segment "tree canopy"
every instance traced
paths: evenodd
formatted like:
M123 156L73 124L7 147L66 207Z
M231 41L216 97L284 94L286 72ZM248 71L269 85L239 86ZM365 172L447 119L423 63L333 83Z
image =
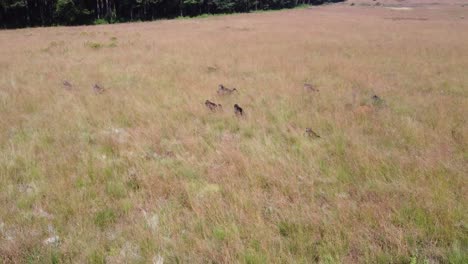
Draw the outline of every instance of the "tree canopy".
M34 26L69 25L77 25L97 23L110 23L141 20L142 21L163 18L171 18L181 16L195 16L203 14L231 13L236 12L248 12L254 10L261 10L289 8L305 4L320 4L333 1L321 0L0 0L0 27L7 28L29 27Z

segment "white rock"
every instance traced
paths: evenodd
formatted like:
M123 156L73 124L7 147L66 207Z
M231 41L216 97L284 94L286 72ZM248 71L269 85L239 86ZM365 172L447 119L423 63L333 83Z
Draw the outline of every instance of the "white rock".
M5 240L9 241L13 241L14 239L13 234L12 236L8 230L6 230L4 222L0 222L0 238L2 235L5 239Z
M347 193L343 192L342 193L338 193L337 196L339 198L343 199L347 199L349 196Z
M148 227L154 231L156 231L158 227L159 223L159 216L156 214L149 214L144 210L142 210L144 217L148 226Z
M132 243L129 242L125 242L120 252L120 257L127 262L132 263L138 262L142 259L140 250L137 246Z
M48 232L51 234L55 234L55 230L53 226L50 224L48 226Z
M413 9L414 8L408 7L385 7L392 10L403 11L409 11Z
M156 256L154 256L152 260L152 263L155 264L163 264L164 262L164 258L162 256L158 255Z
M111 128L104 131L102 132L105 134L110 136L119 143L125 143L129 140L130 136L130 134L123 128Z
M29 195L36 193L37 189L36 185L34 183L30 183L28 184L20 184L18 187L18 188L21 193L25 193Z
M54 218L53 215L52 215L45 211L41 208L39 207L35 207L34 211L34 215L35 215L40 218L52 219Z
M59 236L54 236L50 237L44 240L44 244L47 245L57 245L59 242Z

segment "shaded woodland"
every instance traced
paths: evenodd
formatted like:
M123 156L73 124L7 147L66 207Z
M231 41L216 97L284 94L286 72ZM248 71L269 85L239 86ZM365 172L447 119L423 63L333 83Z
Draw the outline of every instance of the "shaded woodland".
M40 26L97 24L136 21L146 21L165 18L172 18L182 16L196 16L204 14L212 14L244 12L249 12L259 10L267 10L297 7L301 5L316 5L334 1L317 0L204 0L89 0L0 0L0 27L7 28L33 27Z

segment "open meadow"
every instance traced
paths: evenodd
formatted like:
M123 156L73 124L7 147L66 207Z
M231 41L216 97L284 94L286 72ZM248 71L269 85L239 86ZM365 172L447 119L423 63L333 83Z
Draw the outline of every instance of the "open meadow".
M0 263L440 263L468 263L468 4L458 1L378 1L357 0L333 5L280 11L109 25L0 30ZM236 88L238 92L218 94L218 84ZM223 106L210 111L205 104L206 99ZM243 116L234 114L234 103L243 108Z

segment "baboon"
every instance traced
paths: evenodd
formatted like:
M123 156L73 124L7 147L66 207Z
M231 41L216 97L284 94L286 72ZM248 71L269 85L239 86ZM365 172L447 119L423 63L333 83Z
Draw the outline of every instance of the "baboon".
M210 73L214 72L218 70L218 67L214 66L208 66L207 69L208 72Z
M104 92L105 90L105 89L97 84L96 83L93 87L93 91L96 93L100 94Z
M73 86L69 81L65 80L64 82L63 80L63 85L64 89L69 90L71 90Z
M319 92L319 89L318 89L311 84L305 83L304 85L304 89L307 91L315 92Z
M235 104L234 107L234 111L236 116L243 116L244 113L242 108L237 104Z
M214 112L218 110L222 110L222 106L221 104L217 104L208 100L205 101L205 106L210 110Z
M319 138L321 137L310 128L306 128L305 133L305 135L311 137L315 138Z
M230 89L221 84L218 87L217 93L220 95L231 94L235 91L237 92L237 89L235 88Z
M379 97L380 96L375 95L374 94L371 98L374 105L379 105L383 104L384 100Z

